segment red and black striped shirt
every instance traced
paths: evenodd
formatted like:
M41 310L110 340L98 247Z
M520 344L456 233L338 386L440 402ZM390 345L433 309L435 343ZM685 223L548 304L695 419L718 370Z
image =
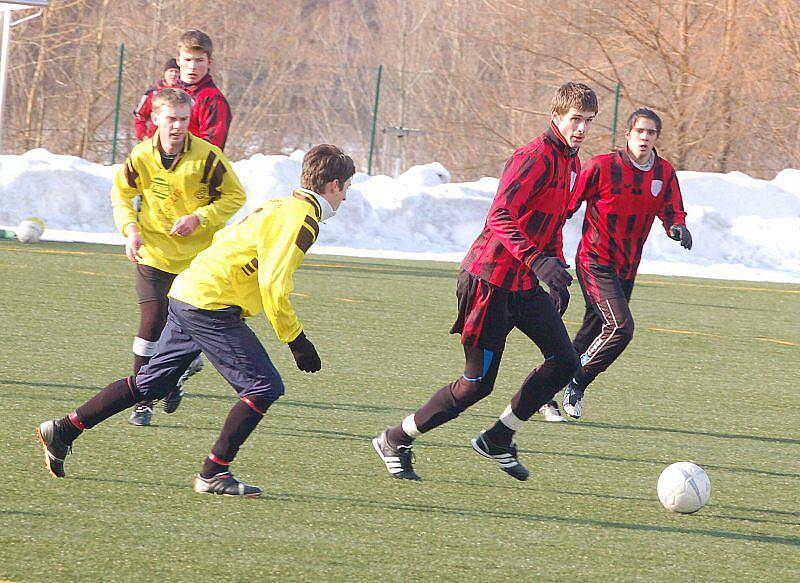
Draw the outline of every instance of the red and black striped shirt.
M656 154L651 170L644 171L634 166L625 148L611 153L593 157L586 164L579 178L577 187L569 206L568 218L572 216L585 199L587 206L576 261L584 266L595 265L613 268L621 279L629 279L635 277L641 258L642 250L656 216L661 220L667 233L672 225L684 225L686 216L675 170L670 164Z
M206 74L196 85L184 85L183 88L187 91L194 101L190 119L189 131L194 135L214 144L224 150L229 128L232 120L232 114L227 100L212 79L210 74Z
M571 194L580 172L580 162L576 150L569 147L552 123L550 128L531 142L515 151L506 164L498 189L488 214L484 228L471 247L461 264L462 268L490 283L507 290L516 291L532 289L539 283L529 266L539 254L563 258L561 231L564 223Z

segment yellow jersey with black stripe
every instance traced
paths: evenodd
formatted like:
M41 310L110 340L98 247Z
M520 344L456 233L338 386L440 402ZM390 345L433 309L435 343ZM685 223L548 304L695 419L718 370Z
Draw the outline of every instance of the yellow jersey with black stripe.
M245 202L245 191L228 160L218 147L187 133L184 147L168 169L163 166L158 145L158 132L154 137L136 145L116 176L111 194L114 217L117 228L124 234L127 226L136 222L143 240L140 263L174 274L182 272L198 253L209 246L214 235ZM168 235L177 218L195 213L201 220L200 226L189 236ZM134 208L134 198L141 196L140 211Z
M189 267L174 280L168 296L202 309L216 310L234 306L242 307L243 316L254 316L263 309L280 340L286 344L296 338L303 329L288 296L293 290L293 275L302 262L307 251L317 238L322 211L318 200L312 195L296 189L291 197L268 201L264 206L253 211L245 219L218 232L209 248L197 255Z

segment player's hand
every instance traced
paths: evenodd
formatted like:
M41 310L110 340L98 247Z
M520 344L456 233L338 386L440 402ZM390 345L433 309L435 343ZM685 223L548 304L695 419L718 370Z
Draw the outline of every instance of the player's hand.
M550 288L549 294L552 299L559 314L561 317L566 312L569 304L570 296L569 292L565 286L560 288Z
M125 251L126 255L131 262L137 263L141 258L139 250L143 243L143 240L136 226L131 224L126 231L126 236Z
M175 235L185 237L191 235L200 226L200 218L195 214L192 213L181 217L176 220L169 233L170 236Z
M690 232L685 225L672 225L669 230L671 238L679 242L682 247L688 250L692 249L692 237Z
M565 270L568 266L565 262L558 258L549 256L539 255L531 262L531 268L538 279L546 284L550 290L561 288L565 288L571 284L573 277Z
M302 331L297 338L289 343L289 347L298 367L301 371L314 373L321 369L321 360L314 346Z

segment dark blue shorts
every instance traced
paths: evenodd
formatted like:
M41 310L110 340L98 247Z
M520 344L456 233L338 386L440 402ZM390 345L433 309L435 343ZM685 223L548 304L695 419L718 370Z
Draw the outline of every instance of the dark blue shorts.
M284 394L284 386L279 374L254 332L246 325L241 316L241 307L232 307L221 310L204 310L170 298L167 321L156 347L156 351L150 361L141 368L134 381L140 400L152 400L162 398L175 387L179 378L201 351L215 368L241 396L260 395L272 403Z

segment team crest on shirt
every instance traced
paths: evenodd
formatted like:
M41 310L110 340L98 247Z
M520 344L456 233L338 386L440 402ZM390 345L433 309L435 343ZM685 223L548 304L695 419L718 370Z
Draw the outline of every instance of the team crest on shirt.
M170 190L168 181L164 178L160 176L156 175L151 178L150 190L154 196L162 200L164 200L168 198Z
M663 180L653 180L651 183L651 192L652 196L657 197L660 193L662 189L663 184Z
M573 171L571 171L570 182L570 190L571 192L574 188L577 177L577 173Z

